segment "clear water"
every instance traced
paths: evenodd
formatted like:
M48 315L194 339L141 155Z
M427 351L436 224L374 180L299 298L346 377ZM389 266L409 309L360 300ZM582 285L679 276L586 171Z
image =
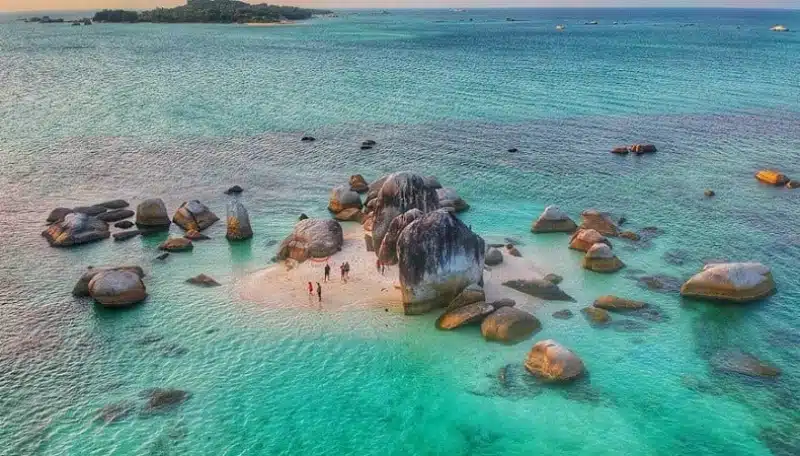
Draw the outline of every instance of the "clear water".
M799 453L800 280L795 269L800 254L799 193L757 185L753 171L771 166L800 177L800 34L767 32L777 22L800 28L800 13L781 11L693 10L485 10L462 13L443 11L354 12L296 27L253 28L212 25L99 25L85 27L0 23L0 231L0 454L470 454L790 455ZM357 171L371 179L401 168L434 175L460 191L473 207L463 218L488 239L516 238L539 269L565 275L564 289L579 300L573 304L544 303L528 308L542 320L543 330L530 341L511 347L485 343L476 329L444 333L433 330L435 315L410 318L393 309L312 312L251 304L240 299L233 283L267 264L300 212L324 217L328 189ZM547 204L557 204L574 215L591 206L625 215L631 227L658 226L666 233L642 249L618 242L619 255L630 269L686 278L708 258L761 261L772 267L780 292L766 301L746 306L712 305L643 289L624 272L609 276L585 272L561 235L530 235L530 223ZM223 215L227 186L241 184L257 236L248 244L230 246L219 223L207 232L215 239L162 263L153 261L158 237L54 251L39 235L49 209L121 197L134 202L153 196L163 197L171 211L187 198L199 198ZM134 263L146 267L149 300L130 311L111 312L69 296L73 283L87 265ZM580 315L566 322L550 317L555 309L577 310L609 292L659 305L670 318L635 334L590 328ZM576 350L591 371L589 381L562 390L531 386L519 367L534 340L554 338ZM176 410L153 417L135 412L116 424L96 423L97 409L123 400L142 407L141 391L156 386L189 390L193 397ZM712 353L733 347L748 351L784 369L778 380L763 381L716 374L707 361ZM646 157L611 157L609 147L636 141L655 142L660 152ZM203 271L214 276L224 287L197 290L182 281ZM510 363L510 386L499 383L496 372ZM380 144L366 153L356 146L368 137ZM298 141L305 132L319 138L313 145ZM718 192L712 201L701 197L705 187Z

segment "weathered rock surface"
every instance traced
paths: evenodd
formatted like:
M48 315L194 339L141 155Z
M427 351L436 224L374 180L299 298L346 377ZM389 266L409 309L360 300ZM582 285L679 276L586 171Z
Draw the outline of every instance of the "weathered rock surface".
M226 190L224 193L229 195L234 194L239 194L243 192L243 188L242 187L238 185L234 185Z
M531 232L536 233L563 232L572 233L578 228L575 223L566 213L562 211L556 206L551 206L547 207L537 220L532 225Z
M148 413L156 413L168 411L177 407L186 401L191 397L191 393L181 390L175 389L156 388L144 391L143 394L147 397L147 401L144 407L144 411Z
M348 208L334 214L334 219L341 221L346 221L361 222L363 215L362 210L355 208Z
M506 247L506 251L510 256L517 257L522 257L522 255L520 251L512 244L508 244L504 247Z
M88 268L86 272L83 274L74 287L72 292L73 296L80 297L84 297L89 296L89 283L95 276L101 272L112 270L130 271L136 274L141 278L145 276L145 274L141 267L137 266L121 266L123 267L109 268Z
M328 219L306 219L297 223L293 231L280 245L277 259L284 260L290 258L301 262L311 258L325 258L341 250L343 243L343 232L341 226L337 221Z
M774 293L776 286L769 268L759 263L723 263L706 265L702 271L691 278L681 287L681 295L689 297L736 302L747 302L762 299Z
M622 238L633 241L638 241L640 240L640 236L634 232L630 231L623 231L619 233L619 237Z
M581 229L574 234L570 239L569 248L580 251L587 252L594 244L602 243L611 246L610 241L604 236L594 229Z
M426 187L436 190L442 188L442 186L438 180L439 179L435 176L426 176L423 178L424 184Z
M350 176L349 181L350 190L354 191L358 193L365 193L369 190L369 186L367 182L363 176L359 174L355 174Z
M153 229L167 229L171 223L165 204L160 198L146 200L139 204L136 211L136 222L137 226Z
M530 351L524 364L526 369L532 374L544 380L557 382L570 381L583 375L585 368L581 359L570 350L553 340L544 340L536 343Z
M598 298L594 301L593 306L602 309L614 311L624 311L641 309L647 307L647 303L617 297L612 295L606 295Z
M781 370L773 365L762 361L750 354L735 350L731 351L724 351L716 353L711 357L710 364L715 370L724 372L740 374L755 377L775 377L781 374Z
M191 200L182 204L176 212L172 221L187 231L202 231L209 227L220 219L206 206L197 200Z
M394 218L412 209L418 209L424 213L428 213L439 208L439 201L435 190L425 186L423 178L415 174L402 172L389 175L376 195L377 201L375 208L375 217L372 231L376 250L378 251L385 235Z
M115 200L107 201L97 204L96 206L101 206L106 208L110 210L115 209L122 209L128 207L129 203L127 201L120 199Z
M409 225L416 220L424 217L423 212L416 208L408 211L396 217L391 223L388 230L385 235L378 251L378 257L384 264L391 265L397 264L398 260L397 255L397 242L403 230Z
M582 260L582 266L586 269L596 272L605 273L612 273L618 271L624 267L624 263L616 257L609 246L605 244L599 243L591 247Z
M124 220L114 223L114 227L120 228L123 229L127 229L131 228L136 225L132 222L128 220Z
M559 275L553 273L549 273L543 277L543 280L545 280L554 284L554 285L558 285L563 281L563 277Z
M474 283L469 285L465 288L451 301L447 307L447 310L451 310L471 304L481 302L485 302L486 298L484 290L482 286L481 286Z
M571 310L567 309L563 309L553 313L552 316L553 318L565 320L572 318L574 314Z
M451 300L470 284L483 285L483 278L485 243L482 238L474 233L454 215L443 210L437 210L413 221L403 230L397 243L398 263L405 314L420 314L449 304ZM384 189L394 181L390 180L385 184ZM427 202L436 205L432 200Z
M74 212L71 208L54 208L50 213L46 219L47 223L53 223L62 221L65 217L67 215Z
M439 202L439 206L443 208L452 207L457 212L462 212L468 210L470 206L466 202L458 193L455 189L447 187L449 188L438 188L436 191Z
M581 311L589 322L595 325L600 325L608 323L611 319L609 314L605 309L590 306L585 308L581 309Z
M180 238L172 238L168 239L158 246L159 250L162 250L170 252L180 252L189 251L193 249L193 244L191 240L182 237Z
M514 307L502 307L493 312L484 319L481 328L481 332L486 340L507 343L516 343L528 338L533 334L541 329L541 323L537 318L529 313Z
M185 238L193 241L202 240L207 240L211 239L210 237L198 231L194 230L188 230L184 235Z
M583 229L593 229L605 236L611 236L615 237L619 235L619 229L616 222L611 218L610 214L593 209L589 209L581 213L582 221L580 228Z
M653 153L657 151L656 145L650 144L634 144L629 147L631 152L637 155L641 155L647 153Z
M78 213L85 214L91 216L96 216L107 211L107 208L99 205L92 206L82 206L76 207L72 209L74 213Z
M115 222L134 216L134 211L126 209L116 209L107 212L101 213L97 215L97 219L110 223Z
M329 198L328 210L335 214L347 209L353 208L356 209L361 209L362 203L358 193L350 189L350 185L340 185L332 189Z
M504 282L503 285L518 291L544 300L565 301L574 302L575 300L552 282L541 279L531 279L529 280L515 280Z
M501 299L490 303L495 309L499 309L503 307L515 307L516 303L513 299L507 298L503 298Z
M113 233L112 237L114 241L118 241L119 242L128 240L141 235L144 231L136 229L137 230L131 230Z
M92 277L88 285L89 295L99 303L104 306L114 308L126 307L135 304L144 300L147 295L145 286L138 271L126 269L111 269L101 271Z
M503 255L501 251L495 248L490 248L487 252L485 256L485 264L488 266L497 266L503 262Z
M62 221L54 223L46 230L42 234L51 246L56 247L66 247L107 239L110 235L109 228L107 223L82 213L71 213L66 215Z
M241 241L252 238L253 234L248 212L242 203L236 201L232 201L227 205L226 232L226 238L230 241Z
M222 285L211 277L205 274L200 274L196 276L188 279L185 281L190 284L206 287L214 287Z
M493 306L484 302L478 302L456 308L447 310L444 314L439 317L436 322L437 329L450 330L466 325L480 323L484 318L495 310Z

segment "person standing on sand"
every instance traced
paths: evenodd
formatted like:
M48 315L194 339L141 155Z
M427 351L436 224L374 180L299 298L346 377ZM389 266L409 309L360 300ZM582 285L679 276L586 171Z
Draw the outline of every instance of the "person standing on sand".
M380 273L383 275L385 275L385 264L381 262L380 269Z
M331 268L329 264L327 263L326 262L324 269L324 282L328 282L330 279L330 274Z
M312 282L309 281L308 284L308 293L313 296L314 289L313 288Z
M344 265L344 269L345 277L348 281L349 280L349 276L350 268L349 262L345 262Z
M342 282L345 282L345 265L343 262L340 266L340 277Z
M322 296L322 291L321 286L319 282L316 283L317 288L316 288L318 299L318 300L321 304Z
M376 262L376 270L380 273L382 269L382 263L380 259L377 259Z

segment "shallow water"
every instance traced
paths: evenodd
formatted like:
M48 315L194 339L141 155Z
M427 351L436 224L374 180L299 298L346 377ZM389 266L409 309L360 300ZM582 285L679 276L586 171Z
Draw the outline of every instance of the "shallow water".
M0 228L5 234L0 256L0 448L9 454L674 454L797 455L800 280L794 270L800 251L800 235L796 223L800 193L758 185L751 176L759 167L778 167L791 176L800 176L799 34L765 32L774 23L800 23L798 13L706 10L583 11L491 10L467 13L405 11L386 16L363 13L292 27L171 26L161 25L66 27L11 23L0 25L0 168ZM301 311L242 302L234 286L237 279L266 265L300 213L326 217L327 191L356 171L372 179L395 169L435 174L472 204L462 219L489 240L515 239L540 270L565 276L563 287L578 303L546 303L528 308L542 320L543 330L531 340L512 347L485 343L476 328L446 333L433 330L434 315L410 318L395 310ZM251 242L233 246L223 240L224 225L215 224L191 254L173 254L165 263L154 261L159 237L93 244L68 250L50 249L39 234L49 209L123 197L134 203L151 196L164 197L170 212L187 198L199 198L222 216L227 198L221 190L239 183L257 235ZM614 248L629 268L609 277L584 271L562 235L530 235L530 223L547 204L558 204L574 216L591 206L626 216L632 229L658 225L665 233L642 247L618 241ZM771 266L780 292L766 301L746 306L725 306L685 300L639 287L630 271L687 278L709 258L761 261ZM114 313L69 296L73 283L87 265L140 264L148 271L146 304ZM554 337L584 358L591 378L568 389L547 389L530 383L520 366L533 341ZM669 318L636 333L590 327L577 310L609 292L659 305ZM740 347L782 368L782 376L768 381L721 375L708 365L713 352ZM193 396L177 409L155 416L142 413L142 391L156 386L189 390ZM644 157L611 157L609 147L636 141L655 142L660 152ZM98 408L123 401L130 402L131 414L111 425L95 422ZM182 282L203 271L224 286L200 290ZM550 314L565 307L577 312L572 320L555 320ZM371 152L356 147L366 137L379 142ZM305 132L319 138L313 145L298 141ZM718 197L704 200L703 189L714 188ZM569 24L564 34L553 31L556 23ZM497 372L511 363L505 383ZM596 18L600 26L579 25Z

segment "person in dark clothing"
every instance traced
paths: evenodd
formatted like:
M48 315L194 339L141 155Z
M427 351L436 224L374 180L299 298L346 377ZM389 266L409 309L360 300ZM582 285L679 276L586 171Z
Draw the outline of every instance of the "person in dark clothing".
M382 275L385 275L385 266L387 266L383 263L381 263L380 271Z
M319 302L321 303L322 290L319 282L317 282L316 285L317 288L316 289Z
M381 272L382 267L382 263L380 259L377 259L376 262L376 270L379 272Z
M324 282L328 282L330 279L330 274L331 268L329 264L327 263L326 262L324 269Z

